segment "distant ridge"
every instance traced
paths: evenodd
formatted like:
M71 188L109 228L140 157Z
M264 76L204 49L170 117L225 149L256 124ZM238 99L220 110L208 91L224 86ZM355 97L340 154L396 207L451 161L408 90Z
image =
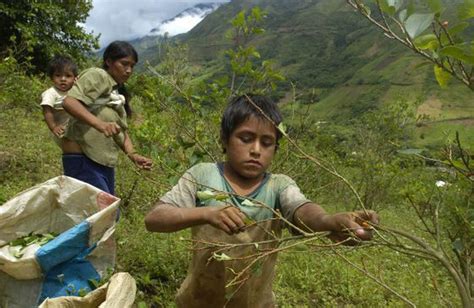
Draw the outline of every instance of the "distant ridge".
M458 119L474 117L473 92L455 82L445 90L441 89L434 78L433 65L420 66L425 60L396 42L388 39L349 7L345 0L232 0L210 13L190 31L177 36L171 39L188 45L190 63L198 68L201 75L212 76L212 72L221 72L225 66L223 51L232 47L232 42L225 36L232 27L231 21L240 11L249 9L257 5L268 14L262 25L266 32L250 41L260 53L262 59L271 60L288 80L280 84L275 95L287 101L292 92L290 82L297 87L300 102L311 105L307 113L314 121L325 120L347 123L373 109L402 102L419 106L416 114L430 118L420 130L420 144L431 143L427 130L446 131L447 127L442 123L450 123L449 129L470 130L466 135L474 136L474 121L464 125L458 124ZM159 59L160 42L156 37L133 42L142 48L139 52L143 60L155 65ZM452 6L446 5L447 14L451 14L450 25L455 17ZM441 142L442 134L438 133L436 142Z
M160 23L159 25L152 29L148 35L150 36L163 35L167 34L171 36L187 32L191 29L208 15L214 11L220 6L225 3L210 2L205 3L199 3L194 6L183 11L177 15Z

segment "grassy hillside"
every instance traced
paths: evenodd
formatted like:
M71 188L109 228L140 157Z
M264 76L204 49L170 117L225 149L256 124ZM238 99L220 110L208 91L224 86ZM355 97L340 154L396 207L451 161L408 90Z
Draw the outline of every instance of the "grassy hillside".
M364 270L383 278L384 283L420 307L446 307L447 303L454 306L460 305L455 289L444 270L423 259L396 253L386 247L369 246L359 249L348 247L337 250L344 258L330 250L302 244L280 255L274 285L277 303L282 307L404 307L405 303L393 293L386 290L347 262L364 266ZM162 167L159 162L164 156L154 154L153 158L158 166L145 178L140 178L125 157L121 156L117 172L117 195L126 201L121 206L122 215L117 227L116 240L118 245L116 270L129 273L136 279L138 290L136 304L140 303L140 307L174 307L174 297L177 289L185 277L190 255L189 230L171 234L154 234L146 231L143 222L145 213L152 207L157 197L171 187L167 180L175 174ZM21 191L61 174L60 151L52 141L39 109L29 110L23 107L3 108L0 114L0 205ZM322 201L327 211L339 211L347 205L335 203L334 187L328 179L322 180L320 172L312 172L312 176L298 174L309 167L300 164L292 173L307 190L307 196ZM398 226L416 232L414 215L402 207L393 207L380 211L385 225ZM143 148L137 143L137 149L143 153ZM326 193L326 180L331 185ZM135 105L140 119L140 108ZM278 154L284 159L284 151ZM135 121L134 130L139 125Z
M359 209L358 196L366 209L374 209L381 215L381 223L373 241L359 246L336 247L321 239L304 243L297 239L286 242L295 245L279 254L274 287L278 307L461 307L461 301L454 282L446 269L421 247L383 228L401 230L411 236L417 236L440 254L444 251L450 258L450 263L457 264L463 243L471 243L472 181L450 168L398 151L408 146L429 148L428 156L441 160L444 140L456 130L461 131L461 140L473 146L473 93L457 83L443 91L436 85L430 67L417 68L421 60L373 30L345 6L343 1L319 0L235 0L212 14L182 40L188 44L193 63L159 68L160 77L138 72L126 83L133 96L134 117L130 120L130 134L138 152L152 158L156 165L148 173L137 171L125 156L121 154L116 175L116 193L121 199L121 217L116 229L117 251L117 271L129 272L136 279L138 290L136 303L138 307L174 307L174 295L185 277L191 254L190 229L168 234L147 232L144 227L144 216L157 200L176 183L177 176L197 161L212 161L211 157L222 159L218 124L227 84L219 84L211 77L225 73L221 51L231 46L224 35L230 27L229 21L239 10L258 4L268 11L269 17L265 21L266 32L253 41L264 58L270 58L296 86L294 93L288 83L280 85L279 92L289 134L295 143L282 138L270 171L287 174L296 181L306 197L320 204L330 213ZM50 85L41 77L23 75L21 70L4 59L0 66L0 205L25 189L61 174L61 153L50 137L37 100L41 92ZM145 39L135 42L140 48L141 62L159 60L162 50L158 50L155 42ZM412 125L402 125L405 109L416 114L419 119ZM434 184L441 180L450 184L440 187ZM389 107L404 106L394 113ZM455 163L463 166L457 152ZM209 79L215 89L209 89Z
M121 205L121 217L116 230L117 250L117 271L129 272L136 280L138 288L136 304L140 307L174 307L173 299L177 289L185 277L191 251L190 230L169 234L148 233L144 227L144 216L160 196L170 189L175 182L177 173L181 173L196 162L193 157L198 144L185 145L184 138L197 141L218 158L222 159L218 136L219 106L183 104L183 97L160 78L137 73L127 84L134 96L132 103L136 116L130 121L131 135L138 152L154 159L155 167L151 172L143 173L136 170L125 156L121 154L116 176L116 193L123 201ZM460 300L453 281L439 264L415 254L399 253L385 243L385 237L377 235L373 243L356 247L335 247L315 237L311 243L288 241L295 246L279 254L274 287L277 303L282 307L404 307L407 301L419 307L434 307L459 306ZM373 119L366 126L346 127L343 135L335 124L331 130L306 127L290 133L310 155L322 158L354 184L369 209L376 209L382 218L382 226L396 228L418 236L432 246L442 244L446 251L451 252L451 245L444 232L441 244L421 229L422 224L406 199L406 195L420 192L429 195L428 204L439 201L439 215L443 223L440 230L458 232L446 215L452 205L458 213L467 203L460 200L469 189L459 190L455 178L445 171L426 167L423 161L400 156L388 141L401 140L399 129ZM0 205L24 190L62 173L60 151L51 139L36 99L49 84L42 78L23 75L19 68L4 61L0 65L0 112ZM270 171L287 174L293 178L308 198L322 204L328 212L353 210L356 203L354 196L343 182L311 162L286 140L282 140ZM353 85L347 84L337 97L336 92L328 93L327 98L333 97L334 104L352 96L362 97L373 85ZM440 178L453 183L443 192L432 184ZM427 113L441 107L436 100L423 107ZM325 105L323 99L318 103L304 106L312 108ZM201 159L211 162L210 156L202 155ZM341 139L334 132L349 138ZM313 119L302 124L312 125ZM292 106L290 99L285 108Z
M474 99L472 91L464 90L453 81L454 86L442 91L434 79L431 65L421 66L423 59L395 42L388 39L368 24L363 18L352 11L344 0L234 0L216 10L187 34L174 39L188 45L190 61L198 66L200 74L211 76L212 72L223 66L223 51L233 46L225 34L231 30L230 22L237 13L257 5L269 14L262 24L265 33L254 38L249 44L255 45L264 59L271 60L287 79L278 89L278 96L288 98L291 93L290 82L296 85L297 94L301 94L299 102L305 104L314 103L309 110L313 119L346 123L370 110L385 105L396 104L402 101L420 106L419 115L423 115L426 106L430 106L430 112L418 129L415 146L423 147L432 144L441 145L447 133L451 138L454 131L460 130L469 144L474 145L470 136L474 135L474 114L471 106ZM145 38L135 43L142 50L141 57L155 63L160 60L162 42L156 43L156 38ZM452 6L448 6L447 16L455 16L449 11ZM309 94L316 93L316 97Z

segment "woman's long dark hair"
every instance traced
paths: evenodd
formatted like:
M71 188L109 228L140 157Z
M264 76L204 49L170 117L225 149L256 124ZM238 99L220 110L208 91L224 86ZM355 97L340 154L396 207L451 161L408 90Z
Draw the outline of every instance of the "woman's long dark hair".
M138 60L138 55L136 51L133 46L129 43L125 41L114 41L108 45L104 52L103 57L103 68L107 70L108 68L107 64L107 60L115 61L126 57L130 56L134 59L137 64ZM118 92L125 97L125 103L124 107L128 118L132 116L132 110L129 102L131 97L124 84L118 84Z

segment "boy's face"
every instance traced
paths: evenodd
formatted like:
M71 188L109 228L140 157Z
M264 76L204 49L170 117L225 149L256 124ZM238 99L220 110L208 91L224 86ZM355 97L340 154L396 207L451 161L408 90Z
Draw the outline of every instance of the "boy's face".
M270 165L275 153L276 145L276 130L272 123L266 120L252 116L238 126L231 134L228 141L225 145L227 157L227 163L232 170L244 178L254 179L262 176Z
M76 77L72 71L70 70L65 70L61 72L55 72L52 77L52 80L54 84L55 88L63 92L67 92L73 85L76 79Z

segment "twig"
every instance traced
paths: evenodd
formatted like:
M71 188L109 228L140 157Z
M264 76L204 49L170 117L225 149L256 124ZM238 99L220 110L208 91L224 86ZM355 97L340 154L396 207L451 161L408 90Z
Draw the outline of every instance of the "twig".
M386 289L395 295L403 301L412 307L416 307L416 305L404 296L397 292L397 291L390 287L382 281L380 280L369 272L357 265L335 250L334 249L334 253L353 267L358 270L371 279L379 285Z

